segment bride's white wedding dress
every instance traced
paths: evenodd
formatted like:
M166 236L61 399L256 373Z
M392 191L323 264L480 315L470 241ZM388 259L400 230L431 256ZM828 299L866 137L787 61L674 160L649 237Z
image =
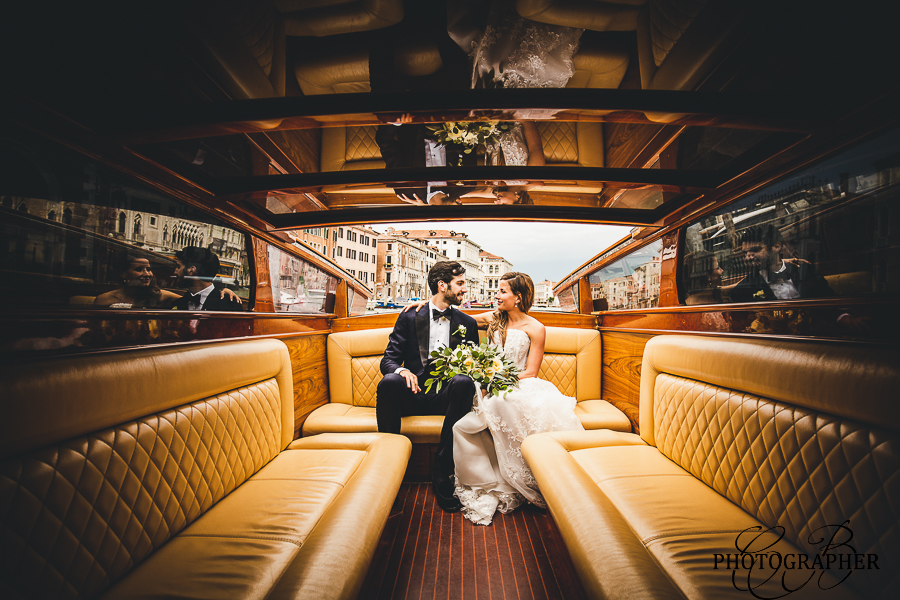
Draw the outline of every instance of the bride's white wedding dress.
M455 424L453 453L456 472L456 493L463 506L464 516L477 524L489 525L496 510L506 513L529 501L544 508L544 502L532 473L521 455L521 443L530 434L549 431L582 430L583 426L574 411L576 400L560 393L554 384L538 378L527 378L519 381L519 385L504 397L484 395L477 389L473 410ZM531 343L530 337L522 330L508 329L503 354L524 371ZM500 347L499 334L495 334L494 344Z
M472 87L535 88L563 88L575 72L574 59L583 29L546 24L524 19L518 15L511 0L494 0L483 35L472 43L470 54L473 64ZM488 150L485 162L489 165L526 166L529 155L522 124L517 122L514 127L501 135L496 145ZM552 111L517 111L516 117L521 120L548 118ZM508 185L524 184L528 182L508 181Z

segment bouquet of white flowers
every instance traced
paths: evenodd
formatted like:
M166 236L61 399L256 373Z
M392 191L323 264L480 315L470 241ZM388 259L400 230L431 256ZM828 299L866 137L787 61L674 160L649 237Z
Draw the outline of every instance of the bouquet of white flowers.
M479 145L489 146L497 143L501 134L514 126L513 122L493 121L480 121L476 122L446 122L442 124L427 126L432 133L431 137L441 145L456 144L464 147L463 153L469 154Z
M480 384L482 389L489 395L502 395L518 385L519 369L514 363L503 355L501 350L484 342L479 347L470 342L459 345L454 349L444 347L431 353L432 363L431 377L425 383L427 393L436 382L438 392L444 382L457 375L467 375Z

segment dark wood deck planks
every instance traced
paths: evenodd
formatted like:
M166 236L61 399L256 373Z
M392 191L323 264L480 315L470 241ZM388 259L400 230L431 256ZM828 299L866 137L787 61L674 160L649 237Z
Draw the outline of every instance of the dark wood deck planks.
M444 513L436 504L430 485L426 483L405 483L400 490L359 598L363 600L569 600L585 597L570 560L551 517L545 513L526 508L507 515L496 514L492 525L485 527L472 524L459 513Z

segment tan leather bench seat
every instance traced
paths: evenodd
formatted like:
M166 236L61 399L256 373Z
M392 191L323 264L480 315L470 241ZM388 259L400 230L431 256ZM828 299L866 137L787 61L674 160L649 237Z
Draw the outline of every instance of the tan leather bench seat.
M795 598L892 598L899 579L895 569L855 570L844 584L837 585L847 570L828 573L786 569L776 573L773 565L735 571L738 590L726 565L714 569L716 556L736 555L736 536L751 528L784 527L783 540L771 534L751 549L788 554L808 553L810 565L822 545L810 541L837 532L836 526L848 521L856 554L877 555L877 564L895 564L900 555L900 494L900 412L895 400L900 378L900 353L884 349L724 339L672 335L653 338L645 348L641 379L640 435L607 431L546 433L529 437L522 447L589 596L609 598L746 598L748 575L758 598L782 596L782 575Z
M0 375L5 383L6 413L0 443L0 545L5 566L0 571L0 597L7 598L158 598L179 595L195 598L355 598L359 592L404 473L412 446L403 436L374 433L321 435L294 441L291 359L284 344L275 340L255 340L163 349L145 349L1 367Z
M390 328L334 333L329 335L327 343L330 395L331 401L310 414L303 426L303 436L315 435L326 432L348 432L377 431L375 410L377 384L381 380L380 363L391 332ZM630 421L622 412L600 398L601 335L595 330L548 327L545 345L545 353L539 376L556 384L561 392L577 399L576 413L586 428L606 428L621 431L631 431ZM401 419L401 432L414 443L438 443L443 420L443 416L412 416Z

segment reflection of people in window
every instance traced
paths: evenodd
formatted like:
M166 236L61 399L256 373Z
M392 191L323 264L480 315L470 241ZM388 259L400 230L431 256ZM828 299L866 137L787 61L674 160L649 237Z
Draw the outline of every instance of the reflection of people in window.
M166 305L180 298L178 294L160 289L151 267L149 260L132 255L124 255L117 266L116 271L121 281L121 286L117 289L107 292L96 297L93 305L113 308L151 308Z
M243 310L240 299L228 290L219 290L214 287L213 282L219 272L220 264L218 257L207 248L192 246L188 246L175 253L177 264L175 274L179 285L186 287L189 291L186 295L175 301L173 308L185 310L226 311L238 311Z
M730 291L731 300L737 302L746 302L762 300L781 300L822 297L835 295L827 283L810 262L797 258L785 258L785 245L779 230L774 226L769 224L749 228L740 233L741 252L751 272Z
M692 305L722 302L722 277L723 271L714 252L699 251L685 256L685 271L689 279L687 304Z
M533 205L534 202L527 190L529 186L498 186L492 188L491 191L495 198L494 204L526 204Z

